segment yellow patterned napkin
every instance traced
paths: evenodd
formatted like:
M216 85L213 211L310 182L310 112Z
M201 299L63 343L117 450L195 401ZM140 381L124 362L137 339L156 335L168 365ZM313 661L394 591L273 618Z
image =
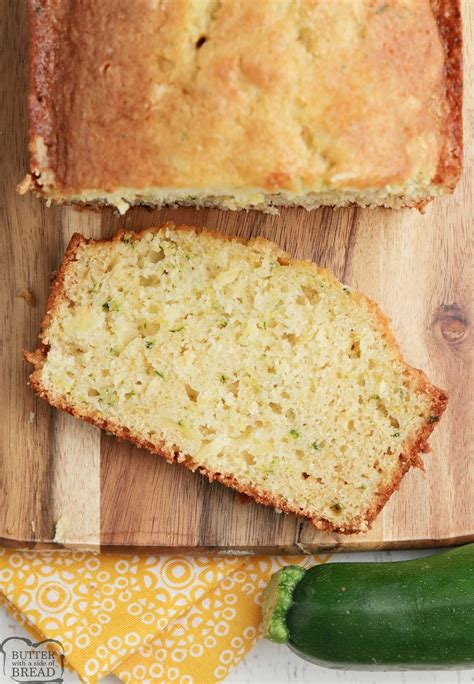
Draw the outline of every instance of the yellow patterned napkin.
M0 600L37 640L54 639L63 644L66 665L77 672L82 680L92 684L111 672L127 683L175 682L179 684L210 684L221 681L252 647L260 636L261 604L262 592L271 574L284 564L297 563L306 566L325 561L330 557L206 557L98 554L61 551L39 552L0 550Z

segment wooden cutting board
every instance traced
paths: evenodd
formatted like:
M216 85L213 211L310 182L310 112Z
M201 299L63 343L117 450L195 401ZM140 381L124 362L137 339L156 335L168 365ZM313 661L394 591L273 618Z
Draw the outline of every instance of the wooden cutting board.
M186 209L154 211L137 208L120 217L112 210L92 211L47 206L33 195L19 196L14 189L27 170L26 124L27 29L25 0L2 0L0 132L1 301L0 542L21 547L60 544L70 547L135 548L156 547L174 550L249 550L260 553L325 549L363 549L452 544L474 539L474 478L472 400L473 209L472 174L473 109L472 28L473 2L464 2L466 61L466 161L463 181L454 196L431 203L424 216L413 210L285 210L278 215ZM426 470L411 470L369 533L344 537L316 532L310 525L248 501L230 490L136 448L53 409L36 397L27 385L29 367L22 361L22 349L34 349L49 285L71 235L77 230L87 236L110 236L120 228L135 229L158 225L169 219L245 237L260 235L276 241L294 256L312 259L333 270L340 279L372 296L389 316L408 363L425 370L432 381L450 392L449 407L431 440L432 453L425 457Z

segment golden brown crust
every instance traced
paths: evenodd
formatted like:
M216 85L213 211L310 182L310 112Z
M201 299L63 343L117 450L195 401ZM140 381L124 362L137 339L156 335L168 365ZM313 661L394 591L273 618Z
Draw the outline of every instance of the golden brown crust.
M45 313L42 320L40 330L39 337L41 344L38 350L34 352L24 352L25 360L35 364L35 371L41 368L46 358L48 349L46 345L43 344L42 337L51 320L54 316L56 309L62 300L66 298L64 290L64 278L70 263L75 260L77 250L80 244L89 242L80 233L75 233L69 242L62 262L55 276L48 299Z
M436 18L445 54L444 72L445 76L445 110L443 136L443 144L436 176L434 182L453 190L460 177L462 169L463 145L462 106L463 84L462 55L462 26L460 0L430 0Z
M264 491L241 484L231 475L210 471L194 462L192 456L180 452L178 445L171 453L162 442L155 443L142 439L127 428L104 419L95 412L88 414L78 411L75 407L52 395L43 387L41 380L41 370L47 358L48 346L43 343L42 336L60 303L66 296L64 289L64 278L69 266L75 259L80 245L119 242L126 235L137 241L148 233L155 233L168 228L195 233L202 233L215 239L233 241L245 244L265 244L275 251L281 263L302 262L293 259L275 244L260 237L249 240L226 236L218 232L184 225L176 226L170 221L160 227L148 228L136 234L123 229L111 239L86 239L80 234L74 234L67 248L64 259L56 275L48 301L47 308L41 325L40 346L35 352L24 352L24 358L35 366L29 380L31 386L37 394L52 405L136 445L147 449L171 462L179 462L192 471L197 471L207 477L247 495L262 504L308 519L320 530L337 533L348 534L360 532L363 526L370 527L380 511L399 485L403 477L410 467L422 467L420 452L427 452L429 448L427 440L447 405L447 395L429 382L422 370L412 369L413 373L419 374L421 391L431 398L430 422L426 423L399 457L400 462L390 485L379 490L373 507L367 511L363 517L341 527L324 518L311 519L299 510L287 505L285 501L268 495ZM402 359L397 343L389 326L389 321L381 312L377 305L360 292L354 295L366 300L376 313L380 324L380 331ZM325 269L317 269L333 280L337 282L332 273ZM311 262L306 262L309 268L318 268Z
M56 80L59 76L59 68L58 52L60 44L59 37L59 26L63 17L64 9L59 2L54 4L54 11L47 13L43 11L45 3L40 0L30 0L29 5L30 52L29 69L29 141L31 181L36 192L42 193L42 186L37 182L38 178L44 170L41 160L37 157L35 139L39 137L43 138L48 148L49 164L51 168L55 168L58 164L60 131L58 128L60 124L55 119L55 109L53 100Z
M440 192L452 190L460 174L462 151L462 114L461 29L458 0L421 0L399 9L398 1L362 3L353 13L345 3L315 3L305 0L286 16L280 16L279 3L220 2L215 11L209 6L176 0L166 9L145 0L133 4L123 0L85 1L81 6L61 0L29 0L31 20L30 104L31 176L37 192L54 201L65 201L90 190L100 191L98 201L114 201L107 193L134 189L136 203L155 203L145 197L147 188L194 189L224 202L229 189L257 190L263 197L260 208L285 189L300 197L328 186L335 199L339 191L375 189L431 178ZM437 189L403 196L403 206L423 206ZM199 48L193 43L205 29L207 41ZM201 203L196 199L183 198L164 202ZM328 46L325 41L332 29L337 38ZM86 194L82 201L95 201Z

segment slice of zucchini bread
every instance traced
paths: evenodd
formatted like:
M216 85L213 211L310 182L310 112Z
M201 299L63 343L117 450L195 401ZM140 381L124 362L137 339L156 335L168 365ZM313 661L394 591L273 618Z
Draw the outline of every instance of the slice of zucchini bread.
M259 238L247 243L190 227L167 225L135 234L124 231L111 240L95 241L73 236L52 289L37 351L25 355L35 367L29 381L38 394L59 408L247 494L258 501L309 519L320 529L349 533L367 529L411 465L420 464L420 452L427 450L427 439L446 406L446 394L429 383L424 374L404 363L384 316L374 302L338 282L331 274L312 263L292 259L272 243Z

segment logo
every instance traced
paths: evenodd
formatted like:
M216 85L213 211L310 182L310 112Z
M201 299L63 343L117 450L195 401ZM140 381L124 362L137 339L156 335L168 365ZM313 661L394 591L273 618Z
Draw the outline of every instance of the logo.
M10 637L0 643L0 651L3 656L3 669L4 681L11 681L23 684L63 684L64 660L64 650L60 641L49 639L35 643L26 638Z

